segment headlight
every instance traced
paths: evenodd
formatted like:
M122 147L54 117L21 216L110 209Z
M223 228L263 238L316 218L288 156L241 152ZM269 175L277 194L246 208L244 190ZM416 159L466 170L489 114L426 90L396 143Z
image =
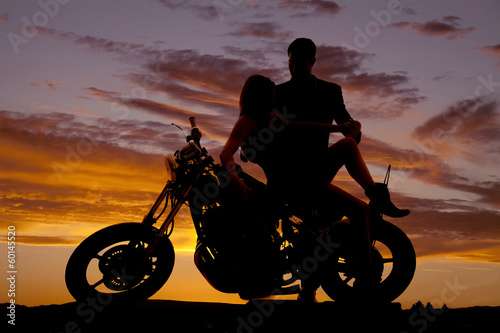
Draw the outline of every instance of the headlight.
M180 150L180 154L179 154L181 158L188 161L199 155L200 151L200 150L196 143L192 140L191 140Z
M169 180L175 181L176 179L176 172L178 167L178 163L176 161L175 157L171 155L165 157L165 164L167 172L167 176Z

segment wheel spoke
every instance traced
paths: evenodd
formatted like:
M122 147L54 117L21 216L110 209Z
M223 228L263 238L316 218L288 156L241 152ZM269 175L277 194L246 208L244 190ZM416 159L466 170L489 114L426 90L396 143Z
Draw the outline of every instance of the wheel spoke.
M393 263L394 261L394 259L392 258L383 258L382 261L384 263Z
M102 279L98 281L92 285L90 287L95 290L98 286L104 282L104 278L102 278Z

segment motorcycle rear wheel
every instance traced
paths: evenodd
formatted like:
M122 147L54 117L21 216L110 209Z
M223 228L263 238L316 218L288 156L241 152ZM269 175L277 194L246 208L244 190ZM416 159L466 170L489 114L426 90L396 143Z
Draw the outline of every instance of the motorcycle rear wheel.
M174 251L171 241L166 237L161 237L150 256L146 256L147 249L157 237L157 229L140 223L124 223L110 226L98 231L87 238L75 249L68 262L65 274L66 285L71 295L78 301L83 301L91 297L106 301L106 304L112 301L116 304L122 302L132 303L147 299L159 290L169 278L174 265Z
M384 221L377 225L372 235L373 246L372 251L372 264L375 270L380 273L380 282L376 282L368 290L357 285L356 280L360 273L353 262L353 257L350 251L337 253L327 261L327 265L322 269L322 280L321 285L326 294L335 301L352 303L369 302L389 303L401 295L409 285L414 275L416 264L416 255L412 244L406 234L393 224Z

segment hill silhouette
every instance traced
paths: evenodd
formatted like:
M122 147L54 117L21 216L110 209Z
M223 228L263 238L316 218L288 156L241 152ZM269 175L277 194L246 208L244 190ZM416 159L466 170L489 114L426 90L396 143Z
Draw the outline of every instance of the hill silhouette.
M500 307L478 307L454 309L434 309L417 305L407 310L402 310L399 302L385 305L373 304L364 306L356 305L343 305L333 302L328 302L305 305L292 301L277 301L263 299L243 304L206 303L162 300L149 300L135 305L125 306L91 300L57 305L48 305L31 307L16 306L15 331L24 332L50 333L109 332L229 332L241 333L274 332L354 332L366 331L390 333L391 332L425 333L441 332L485 332L495 325L500 313ZM3 304L4 308L9 304Z

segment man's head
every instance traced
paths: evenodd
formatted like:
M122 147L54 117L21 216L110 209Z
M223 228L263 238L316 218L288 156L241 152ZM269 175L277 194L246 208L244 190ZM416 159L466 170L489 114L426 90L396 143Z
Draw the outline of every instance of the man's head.
M316 47L314 43L311 39L305 38L298 38L292 42L288 48L289 67L290 73L293 78L302 79L310 78L312 74L312 68L315 62Z

